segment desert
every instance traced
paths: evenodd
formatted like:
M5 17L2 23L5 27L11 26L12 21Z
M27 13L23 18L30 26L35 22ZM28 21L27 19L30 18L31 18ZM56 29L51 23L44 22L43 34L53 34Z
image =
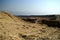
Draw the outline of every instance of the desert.
M60 40L60 28L58 27L49 27L48 25L44 24L37 23L33 23L22 20L22 18L20 16L19 18L10 14L11 13L5 12L0 12L0 40Z

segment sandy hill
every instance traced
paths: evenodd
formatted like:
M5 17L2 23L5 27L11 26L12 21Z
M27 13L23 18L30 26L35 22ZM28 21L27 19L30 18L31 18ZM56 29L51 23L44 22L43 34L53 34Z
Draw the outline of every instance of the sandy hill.
M6 12L0 12L0 40L60 40L60 28L57 28L49 27L46 25L39 24L29 23L17 18L14 16Z

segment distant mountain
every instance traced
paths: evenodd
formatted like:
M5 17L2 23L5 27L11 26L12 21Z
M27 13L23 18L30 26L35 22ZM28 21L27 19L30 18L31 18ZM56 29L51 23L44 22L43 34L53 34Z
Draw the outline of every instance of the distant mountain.
M56 15L16 15L14 16L23 17L54 17Z

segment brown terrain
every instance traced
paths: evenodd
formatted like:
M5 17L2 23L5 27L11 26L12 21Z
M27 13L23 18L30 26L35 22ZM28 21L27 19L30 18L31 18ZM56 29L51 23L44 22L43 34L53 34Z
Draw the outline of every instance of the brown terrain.
M51 26L54 27L59 27L60 29L60 15L35 15L31 16L15 16L20 19L20 18L25 21L28 22L32 23L45 24L51 27Z
M60 28L56 26L56 27L53 27L53 26L49 27L48 25L46 25L47 23L46 22L49 22L50 23L50 22L57 22L57 23L60 23L59 21L58 22L54 20L55 21L45 20L44 18L41 18L41 19L37 18L37 21L34 19L34 20L30 20L30 18L29 18L29 21L32 21L32 22L25 21L25 19L24 20L22 20L22 17L19 17L19 18L12 15L6 12L0 12L0 40L60 40ZM45 21L43 23L40 20L44 19L43 21ZM35 23L32 23L35 20ZM38 21L40 21L40 23ZM58 19L59 20L59 18ZM38 22L36 23L36 22ZM59 17L59 16L58 17ZM34 17L35 18L35 17ZM27 20L27 19L26 19ZM56 24L56 23L55 23ZM58 24L57 25L58 25Z

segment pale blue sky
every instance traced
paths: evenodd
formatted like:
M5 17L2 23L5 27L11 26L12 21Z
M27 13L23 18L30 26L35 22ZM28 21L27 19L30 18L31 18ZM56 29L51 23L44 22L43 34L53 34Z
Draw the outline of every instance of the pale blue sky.
M0 11L7 11L15 15L43 15L56 14L60 14L60 0L0 0Z

